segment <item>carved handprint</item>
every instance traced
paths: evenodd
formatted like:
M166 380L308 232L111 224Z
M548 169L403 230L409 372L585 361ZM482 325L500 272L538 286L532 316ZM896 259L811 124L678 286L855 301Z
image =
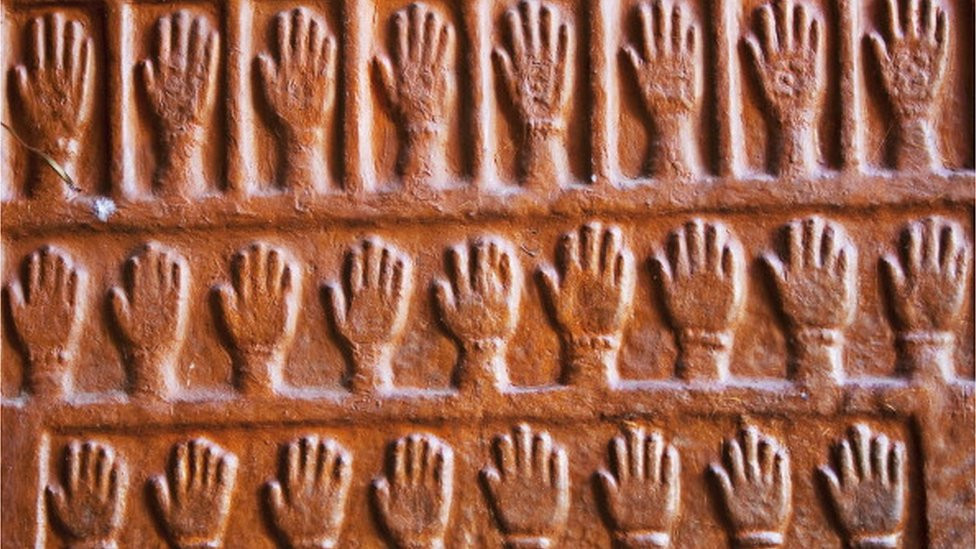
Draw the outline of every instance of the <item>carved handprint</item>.
M27 66L19 65L12 69L13 95L18 107L13 112L19 116L22 130L30 145L48 156L62 168L70 180L77 178L75 163L81 151L81 142L91 119L95 78L93 43L81 21L66 19L63 13L53 12L29 22L28 41L30 55ZM75 189L38 155L31 158L28 192L29 197L51 200L65 199L73 196Z
M625 243L620 229L615 226L604 227L598 222L589 222L576 231L563 235L558 255L559 275L552 267L546 266L539 273L545 295L553 312L557 326L561 333L569 364L564 376L569 383L585 383L612 384L618 378L616 359L619 350L622 330L630 315L635 283L635 273L632 255Z
M273 521L283 540L288 546L297 549L330 549L336 547L344 518L346 501L352 477L352 457L336 440L311 435L295 440L287 446L284 466L280 480L268 482L268 501Z
M904 524L906 475L904 466L906 457L905 445L899 441L891 442L885 434L874 435L866 425L858 424L851 427L850 440L845 439L838 444L836 469L825 465L819 469L828 489L835 510L849 544L852 548L897 548Z
M508 547L550 547L557 542L565 527L570 505L568 462L566 451L552 440L551 435L545 430L534 434L528 425L520 424L509 434L499 435L495 440L495 465L485 467L480 474L492 508Z
M458 341L463 355L459 383L460 387L480 390L489 387L503 388L509 381L504 359L508 342L514 333L518 323L522 286L522 272L514 253L507 242L498 238L485 237L472 240L469 251L463 244L452 248L447 256L452 281L438 280L434 287L438 307L443 322Z
M65 449L65 466L62 477L62 485L47 485L46 496L53 519L62 529L72 543L69 547L108 549L117 548L116 537L124 519L126 508L126 494L128 487L128 474L124 461L118 457L111 446L95 441L80 442L76 440L71 442Z
M324 20L304 6L278 13L275 19L274 34L274 54L262 53L256 59L263 96L277 121L283 156L282 187L297 191L322 190L327 172L324 152L326 116L333 106L335 97L337 45Z
M406 549L425 548L440 549L444 547L443 538L449 521L453 497L453 480L454 468L453 451L447 444L432 435L424 434L415 434L397 440L392 449L392 468L386 476L377 477L373 482L373 491L376 505L387 532L397 546Z
M883 83L893 109L899 138L895 166L900 170L922 170L938 168L940 161L935 133L932 123L948 64L949 48L949 27L946 13L936 0L886 0L885 40L880 33L872 32L869 37L874 54L880 66ZM901 13L906 16L902 26ZM908 8L902 13L901 4Z
M753 425L742 429L741 440L731 439L725 442L725 465L713 464L708 468L718 485L735 541L745 547L774 547L783 545L785 532L792 513L792 488L788 452L774 439L761 433Z
M175 445L172 452L168 476L158 475L149 480L161 524L173 544L180 549L217 548L222 546L235 486L238 463L236 456L207 439L199 438Z
M689 380L700 379L723 380L728 374L728 363L736 324L742 313L745 294L745 269L742 246L726 226L720 223L693 219L670 233L666 251L658 251L654 259L661 282L661 289L670 320L676 332L680 350L678 376Z
M951 357L954 346L954 336L966 298L972 257L972 249L961 226L956 222L938 217L931 217L909 223L903 234L903 248L900 256L887 255L882 262L890 299L891 309L899 337L912 353L914 348L930 356L916 355L908 366L913 373L919 373L918 367L928 372L933 365L938 369L933 371L949 379L955 376Z
M143 60L139 65L140 80L158 129L159 155L155 181L156 191L171 197L187 197L200 194L204 191L202 149L206 127L215 104L219 55L219 37L205 17L193 15L184 9L158 19L155 28L154 48L150 59Z
M325 287L335 327L348 346L353 362L351 384L353 391L389 390L393 388L393 376L390 362L395 344L405 324L412 288L412 266L409 258L395 247L386 243L377 237L370 237L348 251L344 285L330 284Z
M174 373L185 338L188 321L189 268L184 257L174 250L155 242L149 242L125 262L124 288L116 287L111 290L109 297L114 320L118 327L125 352L130 363L130 391L140 398L166 398L175 388Z
M524 133L520 163L523 182L534 187L556 184L567 170L565 147L562 141L566 124L566 107L572 91L572 77L574 65L574 35L571 23L564 21L562 13L556 5L538 0L523 0L505 13L509 42L509 48L497 47L493 50L493 56L501 81L516 109L518 118Z
M764 258L772 273L783 312L790 322L796 362L792 375L801 379L830 376L835 382L843 378L842 349L844 338L843 332L853 318L857 302L857 259L856 250L841 225L817 216L791 221L786 228L787 253L783 258L768 252Z
M408 188L424 185L431 186L443 184L447 168L445 153L447 128L454 91L453 69L455 40L453 26L434 10L423 3L416 2L394 14L392 18L392 59L378 54L373 61L378 78L386 97L399 119L405 140L400 150L399 170Z
M691 177L696 169L690 123L692 114L702 92L698 65L699 28L681 3L672 4L670 0L654 0L653 5L648 2L641 3L638 8L642 37L642 49L630 43L621 49L634 72L641 97L655 127L651 156L647 162L657 176Z
M678 452L672 445L666 443L660 433L653 431L647 436L643 428L631 425L625 428L623 434L615 437L611 444L611 471L602 468L598 473L603 499L615 537L624 547L669 547L672 528L679 512L680 494L680 464Z
M821 18L813 6L796 0L777 0L758 8L757 36L751 35L743 39L756 71L765 97L775 117L779 154L776 160L776 172L781 175L804 175L814 170L817 164L816 125L817 108L823 93L825 79L820 54L824 50Z
M232 262L232 285L222 285L217 288L220 314L230 340L237 363L238 386L245 393L271 393L281 384L281 371L294 338L300 304L302 270L286 250L261 242L256 242L236 254Z
M14 328L25 352L27 365L26 379L29 392L41 398L58 398L64 395L71 383L73 365L85 314L85 304L87 292L87 275L65 251L53 246L44 246L28 256L25 262L25 280L11 282L6 289Z

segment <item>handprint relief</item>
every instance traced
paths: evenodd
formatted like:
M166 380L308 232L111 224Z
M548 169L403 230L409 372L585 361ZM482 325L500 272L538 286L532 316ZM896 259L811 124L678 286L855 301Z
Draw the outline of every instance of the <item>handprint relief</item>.
M680 462L677 450L670 444L666 443L660 433L653 431L649 434L641 427L630 425L611 441L611 470L601 469L597 474L603 503L610 520L610 526L616 540L620 546L633 549L648 548L662 548L670 546L671 533L679 511L680 497Z
M819 471L826 485L835 511L850 547L857 549L898 549L905 518L906 475L905 471L906 449L901 441L891 441L885 434L873 434L866 425L856 424L851 428L849 440L845 439L838 443L836 467L822 466Z
M345 285L330 284L325 287L331 311L332 320L337 331L346 344L354 365L349 385L354 392L384 391L393 389L392 355L405 323L413 287L412 266L409 258L400 250L376 237L368 237L348 251L345 272Z
M157 167L154 182L155 191L163 196L174 198L187 198L202 194L205 190L202 148L205 138L205 127L210 121L215 104L219 55L219 38L206 17L192 14L184 9L156 20L152 55L138 65L139 79L157 129L158 143Z
M346 449L333 439L310 435L295 440L287 445L281 478L268 483L268 504L273 522L284 543L293 549L331 549L337 546L345 513L345 507L352 476L352 458Z
M7 286L8 300L14 329L25 354L26 364L25 378L28 392L40 398L62 398L71 386L75 359L83 322L86 316L87 274L65 251L53 246L45 246L27 256L25 263L24 281L15 280Z
M481 237L471 241L470 246L461 245L451 248L447 255L451 282L442 279L435 282L434 291L441 319L460 345L462 355L457 384L464 390L480 391L490 388L501 389L510 384L504 354L518 324L523 278L519 263L509 244L498 237Z
M405 549L443 549L445 532L450 518L453 496L454 457L451 447L433 435L423 434L414 434L397 440L392 448L392 467L386 476L377 477L373 482L373 496L381 519L387 533L396 546Z
M274 117L282 151L281 174L280 184L285 189L298 192L324 191L328 173L324 150L326 138L326 119L334 104L336 91L337 45L324 20L307 8L301 7L277 13L274 26L273 53L261 53L256 60L261 92Z
M775 439L762 433L754 425L743 428L739 439L729 439L725 445L725 465L712 464L709 470L718 486L734 539L741 547L778 547L783 545L785 532L792 513L792 489L789 454Z
M170 541L179 549L222 548L235 486L238 461L236 456L205 438L197 438L176 445L171 456L168 474L154 476L149 482L159 520Z
M519 148L520 179L525 187L547 191L559 186L569 171L565 147L566 112L573 85L574 53L574 31L572 25L555 4L539 0L523 0L506 12L504 25L509 44L493 49L493 57L501 83L514 107L522 133L522 141Z
M736 325L742 314L746 288L745 269L742 246L726 226L720 223L693 219L670 233L665 250L659 250L653 260L660 280L660 288L670 321L676 333L679 349L678 376L687 380L724 380L728 376L730 355Z
M872 50L880 68L881 78L893 111L898 139L896 151L896 169L903 171L926 171L940 168L941 162L933 120L936 114L949 58L949 27L947 15L937 0L885 0L886 12L882 26L885 36L874 31L868 37Z
M538 272L543 291L552 311L556 325L561 334L567 366L563 376L566 383L579 384L613 385L619 378L617 360L623 329L630 317L636 277L632 255L619 228L591 222L563 236L557 255L558 271L547 265Z
M217 286L216 293L218 298L220 317L227 333L236 365L236 384L244 394L271 394L282 384L282 370L295 335L301 295L302 269L285 250L263 242L255 242L237 253L232 261L232 284Z
M760 7L757 11L757 33L744 38L745 49L749 54L767 103L772 111L778 154L774 161L775 172L782 176L801 176L810 174L817 168L818 156L816 124L819 104L822 99L825 81L823 63L821 57L824 50L824 39L821 16L812 5L796 0L776 0Z
M447 130L455 92L455 86L453 74L455 39L453 26L437 11L423 3L415 2L392 16L391 57L376 55L373 62L378 81L400 125L403 142L399 154L398 170L407 189L442 186L446 182L447 174L446 148Z
M643 104L651 118L653 135L650 155L646 163L654 175L661 177L690 178L699 169L692 127L692 117L702 93L701 80L699 72L699 27L683 4L666 0L641 3L637 9L641 29L642 43L624 45L622 52L634 74Z
M28 61L26 65L18 65L11 70L12 91L11 98L17 103L13 113L17 115L20 128L28 144L47 156L63 170L68 182L38 154L33 153L30 161L27 193L29 197L46 200L65 200L74 196L76 191L74 182L79 175L76 165L82 150L84 136L91 122L95 81L94 46L83 22L67 18L61 12L53 12L30 21L28 31Z
M175 390L175 371L185 340L188 322L189 296L189 267L184 257L174 250L156 242L149 242L125 262L123 287L116 287L111 290L109 297L113 319L118 328L124 353L129 364L130 392L138 398L165 399Z
M786 227L786 254L782 257L768 252L764 258L772 274L781 307L790 324L790 334L793 353L790 376L803 382L828 382L838 383L843 380L843 355L844 331L853 319L857 303L857 256L855 248L841 225L818 216L792 220Z
M126 465L111 446L97 441L82 442L74 440L66 448L61 484L48 485L46 489L47 501L52 518L70 542L69 547L83 549L117 549L116 537L123 522L126 510L126 495L128 487L128 474Z
M492 510L505 539L506 546L512 548L543 548L555 545L564 531L570 507L568 461L565 449L555 442L547 431L534 432L527 424L520 424L509 434L499 435L494 441L495 463L482 469L481 476Z
M955 334L966 299L973 250L958 222L935 216L909 223L903 232L901 253L897 255L888 254L882 261L882 270L888 291L890 307L899 341L907 355L906 369L913 375L932 376L949 380L955 377L953 354L955 346Z

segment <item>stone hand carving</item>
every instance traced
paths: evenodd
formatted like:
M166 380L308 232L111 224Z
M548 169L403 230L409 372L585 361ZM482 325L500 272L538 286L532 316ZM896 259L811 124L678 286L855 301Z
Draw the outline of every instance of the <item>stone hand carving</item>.
M822 466L819 470L826 484L833 505L849 545L857 549L897 549L904 523L906 474L904 468L906 456L904 444L899 441L890 441L885 434L874 435L866 425L858 424L852 427L849 440L842 440L837 447L837 467Z
M65 466L62 472L62 484L47 485L46 495L52 518L63 531L70 542L69 547L80 549L117 549L116 536L123 522L126 510L126 494L128 487L128 475L126 465L111 446L95 441L82 442L74 440L65 448Z
M886 0L885 19L882 26L887 38L874 31L869 36L872 50L881 70L882 82L892 106L899 141L896 151L896 169L910 171L924 171L938 168L941 164L933 121L936 112L949 57L949 27L946 13L937 0ZM902 24L902 13L906 17Z
M83 138L91 120L95 82L94 51L92 41L82 22L66 18L63 13L53 12L29 22L27 43L29 55L27 65L18 65L11 71L12 97L18 107L12 111L19 119L23 134L30 145L48 156L62 168L69 179L73 180L79 176L75 165L81 152ZM72 181L66 181L39 155L33 154L30 161L27 193L29 197L47 200L65 200L75 195L75 189Z
M597 473L603 502L610 520L610 526L619 545L630 549L670 547L672 529L678 515L680 500L680 462L677 450L670 444L666 444L660 433L653 431L648 435L642 427L628 426L621 435L615 436L611 443L611 470L602 469Z
M180 549L222 548L235 486L238 463L236 456L207 439L198 438L175 445L173 451L167 476L158 475L149 480L161 525L173 544Z
M446 143L448 123L455 90L453 75L455 37L453 26L433 9L422 3L416 2L392 15L392 60L385 56L375 56L373 63L381 86L400 123L403 142L400 151L398 168L407 189L444 185L447 177Z
M754 66L763 92L774 118L774 131L778 146L778 155L774 162L776 174L788 176L808 175L816 169L818 160L816 137L817 110L823 94L825 80L821 57L824 39L821 19L814 6L795 0L776 0L757 9L757 35L746 36L744 43Z
M620 348L622 331L630 316L636 276L632 255L625 242L621 230L615 226L604 227L599 222L590 222L573 231L563 235L557 255L559 273L547 265L539 271L539 278L562 338L567 367L563 377L567 383L611 385L618 380L617 356Z
M238 252L232 262L232 285L221 285L217 289L220 316L226 329L236 364L236 384L245 394L269 394L281 385L282 370L294 338L300 305L302 270L286 250L261 242L256 242Z
M462 360L458 380L460 388L481 391L490 388L500 389L510 384L504 358L508 343L518 324L523 278L518 261L508 242L496 237L485 237L472 240L469 247L462 245L451 248L448 254L450 281L438 280L433 287L442 321L461 346Z
M208 123L215 104L219 55L219 37L205 17L195 16L185 9L157 19L152 55L139 64L140 81L157 128L159 152L155 177L155 191L169 197L189 197L204 193L202 147L205 137L205 127Z
M496 47L493 51L493 58L502 84L515 108L517 117L523 131L519 163L521 180L525 186L542 190L550 190L562 182L568 172L568 166L564 141L566 126L566 109L572 90L574 63L574 33L571 23L565 20L561 10L554 4L538 0L524 0L506 12L505 19L509 41L508 47Z
M961 226L956 222L938 217L930 217L907 224L902 236L902 252L899 256L888 254L882 262L891 310L899 341L907 355L906 369L914 375L933 375L951 379L955 377L953 354L955 343L955 333L966 297L972 257L972 249Z
M185 259L179 252L155 242L149 242L126 261L124 272L124 288L116 287L111 290L109 299L115 323L118 327L124 352L129 363L130 391L139 398L166 399L175 389L174 374L185 339L188 322L189 296L189 268Z
M659 250L654 259L661 282L660 287L670 320L676 332L679 349L678 376L690 380L723 380L728 376L730 355L734 337L734 329L742 313L745 296L745 268L742 246L723 223L693 219L669 234L666 250Z
M387 532L396 546L406 549L443 549L445 532L449 521L453 497L454 458L452 449L445 443L432 435L415 434L397 440L392 449L392 469L387 475L376 478L373 482L373 493L380 517Z
M47 245L30 254L25 261L25 280L12 282L7 286L8 298L13 326L25 353L26 369L25 377L28 391L40 398L59 398L64 396L71 384L74 362L83 322L86 314L87 274L66 252L56 247Z
M279 533L283 542L295 549L331 549L337 546L345 513L346 501L352 477L352 459L347 450L334 440L311 435L295 440L288 444L280 480L268 482L268 502L273 522Z
M412 291L412 266L408 257L395 247L376 237L363 239L361 244L350 249L347 255L344 287L337 284L327 285L326 290L334 324L339 334L345 341L352 357L353 369L350 384L353 391L389 390L393 388L392 354L405 323Z
M656 176L686 178L693 176L699 169L691 123L693 114L702 93L701 79L697 66L699 62L699 27L683 4L664 0L641 3L637 9L642 37L642 45L628 44L621 49L634 73L643 103L651 118L653 134L649 157L646 164Z
M786 253L782 258L769 252L764 258L771 271L782 309L789 322L794 357L790 376L807 382L815 379L837 383L843 380L843 355L844 331L853 318L857 303L857 252L841 225L818 216L791 221L786 227Z
M505 539L506 546L512 548L539 548L550 547L556 544L565 527L570 507L568 461L566 451L554 441L547 431L533 432L527 424L520 424L514 428L513 433L500 435L494 440L495 464L482 469L481 476L494 514Z
M741 547L778 547L783 545L785 532L792 513L792 489L788 451L774 439L761 433L757 428L750 426L742 429L741 440L731 439L725 442L725 465L712 464L709 470L719 487L724 507L733 530L731 534Z
M324 150L326 139L326 117L333 107L336 91L337 45L324 20L304 6L278 13L275 19L273 53L261 53L256 60L262 94L274 117L282 151L281 187L293 191L324 191L327 178L326 158Z

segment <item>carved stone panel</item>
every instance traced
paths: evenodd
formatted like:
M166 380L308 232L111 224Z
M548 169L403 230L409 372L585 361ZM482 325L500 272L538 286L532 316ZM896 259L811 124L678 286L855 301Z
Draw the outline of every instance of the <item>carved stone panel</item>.
M755 547L956 548L976 545L974 295L974 12L968 0L606 0L338 1L222 0L194 2L2 0L0 198L3 307L0 379L3 547L511 547Z

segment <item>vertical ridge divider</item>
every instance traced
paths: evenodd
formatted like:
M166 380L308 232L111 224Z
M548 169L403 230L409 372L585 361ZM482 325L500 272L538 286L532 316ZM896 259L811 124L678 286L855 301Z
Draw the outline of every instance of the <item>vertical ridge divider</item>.
M613 47L609 42L611 20L606 11L614 7L620 8L619 3L600 0L587 0L590 29L590 37L587 44L590 57L590 72L579 76L589 79L592 104L590 122L591 182L594 188L604 188L612 184L615 174L611 159L616 147L616 132L611 120L614 111L611 107L612 97L616 94L617 83L613 78L611 59Z
M491 101L493 97L491 86L493 82L490 55L491 50L489 0L479 0L475 2L461 2L462 23L467 35L465 41L469 48L468 54L465 60L468 74L475 85L471 86L471 104L474 112L471 120L473 135L472 175L475 188L485 191L494 185L495 177L491 160L495 151L491 131L494 126L492 122Z
M223 50L227 61L226 104L227 141L225 151L225 161L226 192L235 196L251 194L255 189L254 151L253 130L253 110L247 105L252 96L249 75L251 44L252 39L249 32L252 26L252 4L246 0L232 0L227 3L225 17L227 38Z
M731 34L732 29L738 27L734 20L736 13L734 7L739 4L738 0L713 0L713 35L715 48L714 63L715 100L716 104L715 121L718 138L717 145L717 175L726 177L739 175L740 167L738 146L742 141L742 132L739 123L741 107L739 96L740 84L738 80L738 71L733 71L737 66L735 60L737 39Z
M104 39L107 51L104 61L106 65L106 93L108 117L107 129L110 155L108 176L110 185L110 195L117 199L126 199L133 198L141 191L135 176L135 161L131 147L127 147L125 143L132 143L133 123L132 119L134 107L132 81L126 76L134 66L132 51L133 24L131 6L123 2L108 1L105 5L106 26Z
M858 3L850 0L837 0L839 48L839 56L841 117L840 126L841 166L842 171L855 173L863 171L863 144L861 110L862 96L862 76L860 71L861 65L857 56L859 37L857 33L859 26Z
M342 118L344 127L343 148L343 190L350 193L361 194L371 191L376 182L372 160L371 126L372 120L372 106L370 100L369 74L366 68L369 64L370 46L369 27L360 23L372 20L369 0L346 0L343 4L342 30L343 34L343 51L339 54L344 63L343 69L344 111Z

